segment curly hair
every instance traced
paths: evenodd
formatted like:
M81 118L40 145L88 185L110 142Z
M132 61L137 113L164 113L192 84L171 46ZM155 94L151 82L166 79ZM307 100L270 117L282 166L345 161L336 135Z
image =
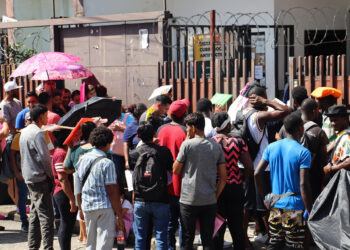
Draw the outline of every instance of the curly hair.
M113 139L113 135L112 131L104 126L99 126L93 130L90 135L89 140L90 143L97 148L102 148L106 146L108 144L112 143Z

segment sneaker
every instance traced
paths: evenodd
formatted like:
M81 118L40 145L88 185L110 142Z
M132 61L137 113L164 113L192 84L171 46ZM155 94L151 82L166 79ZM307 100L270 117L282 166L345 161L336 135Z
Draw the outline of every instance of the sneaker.
M228 242L224 240L223 247L224 248L231 248L232 246L232 242Z
M259 234L254 236L254 242L256 242L260 243L265 244L268 238L268 234L266 232L265 234L259 233Z
M202 244L201 237L202 236L198 235L198 240L197 242L200 246Z
M22 232L27 233L28 233L28 226L26 225L22 225L21 230Z

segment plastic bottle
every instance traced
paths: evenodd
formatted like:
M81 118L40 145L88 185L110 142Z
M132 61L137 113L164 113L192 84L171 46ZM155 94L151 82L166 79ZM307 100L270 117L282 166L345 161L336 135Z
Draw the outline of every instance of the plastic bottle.
M122 230L119 230L117 233L117 244L124 245L125 243L125 239L124 234Z

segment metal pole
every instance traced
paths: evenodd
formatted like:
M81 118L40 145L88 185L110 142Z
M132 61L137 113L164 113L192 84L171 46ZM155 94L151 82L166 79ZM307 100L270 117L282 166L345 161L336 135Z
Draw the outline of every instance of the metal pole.
M167 10L167 0L163 0L164 10L165 13Z
M211 10L210 13L210 50L211 60L210 71L210 75L214 84L215 78L215 22L215 10ZM214 88L215 90L215 87Z
M52 0L53 6L53 19L57 18L55 16L55 0Z

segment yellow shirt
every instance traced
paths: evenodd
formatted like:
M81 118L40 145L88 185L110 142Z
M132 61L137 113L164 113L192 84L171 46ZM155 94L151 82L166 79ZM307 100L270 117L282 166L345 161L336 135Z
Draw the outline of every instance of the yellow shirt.
M19 133L16 133L13 139L11 146L11 150L18 151L20 151L20 146L19 144L20 140L20 136L21 132L17 132ZM46 139L46 143L48 144L49 148L49 150L51 150L50 147L52 144L49 136L48 131L43 131Z

